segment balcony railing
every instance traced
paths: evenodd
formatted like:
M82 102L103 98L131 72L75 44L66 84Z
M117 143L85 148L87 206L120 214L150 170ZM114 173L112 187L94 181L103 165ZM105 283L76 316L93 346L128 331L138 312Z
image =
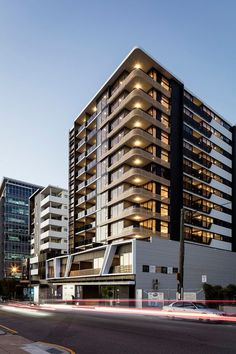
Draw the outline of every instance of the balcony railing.
M84 123L78 128L77 132L77 136L86 126L86 124Z
M207 122L211 122L212 118L205 112L203 111L202 106L198 106L196 105L186 97L184 97L184 105L186 105L188 107L194 112L201 117L203 117Z
M84 143L85 145L86 139L86 138L84 138L77 144L77 148L75 149L79 149Z
M97 130L95 127L89 134L88 132L87 139L88 140L94 136L96 134Z
M92 213L96 212L96 206L94 206L92 207L87 209L86 211L86 215L92 214Z
M84 202L85 202L85 196L84 196L80 198L79 197L77 204L78 205Z
M85 159L86 154L84 151L83 153L79 155L76 162L79 163L84 157Z
M201 169L199 170L191 168L190 166L184 165L183 167L183 171L188 174L201 180L205 182L210 183L212 179L211 177L207 175L203 172L200 173Z
M95 174L94 176L90 177L87 181L87 185L88 185L94 182L96 179L97 178Z
M120 265L118 266L112 266L111 268L111 272L109 273L132 273L132 265Z
M93 121L98 114L97 110L96 112L93 113L91 117L87 120L87 126Z
M95 222L91 222L93 223L87 224L81 227L76 229L75 232L78 233L82 231L86 231L95 227Z
M185 220L185 221L187 224L191 224L191 225L204 228L209 229L210 229L210 228L212 224L212 222L208 221L195 218L191 217L187 217Z
M95 160L91 161L87 166L87 171L93 167L97 164L97 161Z
M195 235L191 233L186 233L185 231L184 235L184 239L189 241L198 243L205 244L209 245L211 243L212 239L212 238L207 237L199 235Z
M195 154L195 153L191 151L186 148L183 148L183 151L184 155L197 162L203 165L204 167L209 168L212 166L212 162L208 160L202 156L201 157L201 153L199 154Z
M96 143L95 144L91 146L91 147L87 149L87 155L89 155L96 147L97 146Z
M210 153L212 149L211 146L210 146L203 142L201 138L197 138L191 134L190 134L186 132L185 131L183 135L184 137L184 138L195 145L199 147L208 153Z
M210 207L204 204L197 202L192 201L186 198L183 198L183 201L184 205L195 210L209 214L210 214L210 213L212 209L212 207Z
M184 121L189 125L195 129L202 133L209 138L210 136L211 138L212 132L203 126L202 127L201 123L196 122L193 118L190 117L186 114L184 114Z
M70 271L69 276L70 277L79 276L92 275L96 275L100 273L101 269L100 268L94 269L96 268L91 268L91 269L75 270Z
M78 191L86 186L86 182L84 181L78 185L77 190Z
M87 196L87 198L86 196L87 201L95 197L96 197L97 193L95 189L94 191L90 192Z
M203 186L200 186L200 188L190 183L186 182L183 183L183 188L194 193L207 198L210 198L212 194L211 191L208 191L201 187Z

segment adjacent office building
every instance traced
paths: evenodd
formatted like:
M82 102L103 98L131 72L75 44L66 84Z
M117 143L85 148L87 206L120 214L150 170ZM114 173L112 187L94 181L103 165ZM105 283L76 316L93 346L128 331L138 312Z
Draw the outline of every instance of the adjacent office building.
M4 177L0 187L0 279L7 278L22 278L22 261L30 256L30 238L28 222L29 216L29 197L41 187L30 183L24 182L9 178Z
M57 289L69 296L70 292L79 297L92 297L101 296L103 286L114 286L114 297L116 292L125 297L140 297L150 289L176 289L176 272L178 272L178 251L180 235L180 210L184 208L184 235L186 242L185 277L185 287L189 289L201 289L202 275L207 275L207 282L223 284L236 283L236 276L232 269L236 267L235 246L235 204L233 203L235 191L235 127L187 89L183 83L142 50L136 47L122 63L81 113L75 121L69 137L69 255L47 261L47 277Z
M30 213L29 224L31 239L30 277L30 281L34 288L34 298L37 302L40 298L47 296L47 283L45 280L45 267L47 259L68 253L68 191L61 188L49 185L48 187L39 189L30 197Z

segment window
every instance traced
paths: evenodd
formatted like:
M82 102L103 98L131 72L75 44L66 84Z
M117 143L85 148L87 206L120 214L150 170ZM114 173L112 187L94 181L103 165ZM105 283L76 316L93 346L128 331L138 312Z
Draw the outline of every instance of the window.
M161 185L161 197L166 198L170 197L169 196L168 186L167 188L167 186Z
M161 206L160 210L161 216L168 216L168 209L169 209L167 204L162 204L161 202Z
M169 137L167 133L162 131L161 132L161 141L166 144L169 144Z
M161 221L160 224L160 232L166 234L168 234L168 222Z
M167 127L169 127L169 117L167 115L163 114L161 116L161 123Z
M167 90L169 90L170 89L169 82L166 78L162 77L161 81L161 85Z
M161 149L161 159L164 161L168 162L169 160L169 155L168 151L167 151L163 149Z
M143 265L143 272L149 272L149 265Z
M169 100L166 96L162 95L161 100L161 104L167 109L169 109Z

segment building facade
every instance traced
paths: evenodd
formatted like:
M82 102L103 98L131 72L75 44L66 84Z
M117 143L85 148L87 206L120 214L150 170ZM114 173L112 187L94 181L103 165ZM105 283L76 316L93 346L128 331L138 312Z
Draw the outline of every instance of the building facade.
M7 278L22 278L22 268L23 266L22 261L30 256L30 247L29 218L29 197L40 187L32 184L5 177L4 176L0 189L0 279Z
M45 277L46 279L45 268L47 259L68 253L68 201L69 199L67 190L49 185L47 188L37 190L30 198L30 216L29 223L31 239L30 277L31 284L34 284L34 289L35 297L39 296L40 290L40 283L46 286Z
M191 250L202 250L203 256L218 249L219 262L230 261L233 267L235 256L235 243L233 218L235 211L233 203L235 191L233 179L235 167L234 155L235 147L235 128L201 100L188 91L183 83L142 50L136 47L122 63L77 118L70 132L69 181L69 244L70 256L49 260L47 264L47 276L54 284L73 281L79 294L83 291L83 297L100 296L102 284L120 286L119 293L126 288L125 295L130 297L135 296L137 288L144 289L138 282L139 274L149 273L155 281L155 273L161 273L163 290L168 274L178 273L177 254L166 261L168 265L161 265L158 260L161 256L156 239L163 241L168 255L168 249L176 249L180 236L180 213L184 207L184 237ZM143 253L142 258L146 263L138 267L140 256L137 252L143 244L143 249L154 250L157 260L150 264ZM189 262L188 269L195 269L200 264ZM152 280L147 288L156 288ZM172 288L177 280L173 278ZM200 285L196 281L196 289ZM216 281L212 275L212 282ZM235 276L233 272L232 283ZM146 279L151 278L146 274Z

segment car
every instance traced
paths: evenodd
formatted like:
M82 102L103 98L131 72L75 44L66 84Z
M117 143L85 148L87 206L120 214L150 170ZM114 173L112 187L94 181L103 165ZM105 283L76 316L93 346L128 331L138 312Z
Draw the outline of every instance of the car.
M175 301L177 302L172 302L171 304L163 306L163 311L172 312L183 312L188 313L188 312L192 313L205 314L210 315L221 316L225 315L225 313L216 309L207 307L205 304L199 302L181 301Z

